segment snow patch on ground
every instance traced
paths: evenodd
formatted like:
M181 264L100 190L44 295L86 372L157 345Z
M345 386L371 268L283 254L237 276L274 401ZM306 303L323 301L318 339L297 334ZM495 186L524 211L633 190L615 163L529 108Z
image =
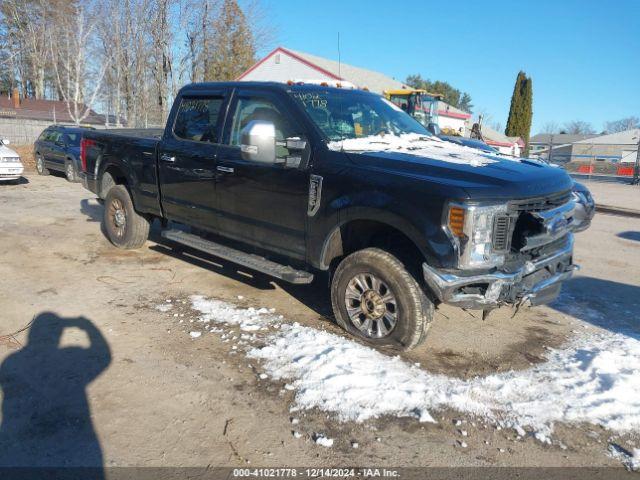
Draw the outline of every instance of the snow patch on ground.
M458 145L451 142L446 142L435 136L430 137L414 133L398 135L388 134L346 139L328 143L329 149L337 151L362 152L396 152L419 156L451 163L470 165L476 167L480 167L499 162L502 157L494 156L469 147Z
M621 462L628 470L633 471L640 471L640 449L635 448L630 451L619 446L620 445L610 444L608 449L609 451L609 456Z
M270 329L264 336L265 346L255 346L246 353L251 358L261 360L268 377L286 382L285 389L295 390L295 402L290 411L316 408L333 413L341 420L361 421L386 415L414 417L423 422L435 422L431 412L447 408L487 418L498 426L514 428L523 436L529 432L542 442L548 442L555 422L596 424L621 433L640 430L640 349L640 340L635 336L595 329L579 331L571 344L562 349L550 350L546 362L523 371L513 371L465 380L427 372L396 357L390 357L346 338L293 323ZM265 309L240 309L228 303L192 296L192 306L210 321L243 327L249 325L267 326L279 319Z
M329 448L333 446L334 440L326 437L325 435L321 434L316 434L314 438L316 444Z
M232 304L222 301L207 299L199 295L190 296L193 308L201 313L199 321L206 323L213 322L238 326L241 330L251 332L259 330L279 319L273 315L273 310L269 310L265 308L256 309L252 307L245 309L238 308Z

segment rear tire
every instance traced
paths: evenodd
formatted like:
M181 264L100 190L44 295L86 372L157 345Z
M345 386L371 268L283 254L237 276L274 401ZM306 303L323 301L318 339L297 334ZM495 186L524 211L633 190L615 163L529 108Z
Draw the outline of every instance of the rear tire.
M112 187L116 185L116 182L112 176L108 173L104 173L102 179L100 189L100 198L105 199L109 191Z
M145 216L141 215L135 211L131 197L128 191L124 185L117 185L109 189L105 201L103 223L105 231L110 242L118 248L127 249L136 249L142 247L149 236L150 222Z
M36 154L36 169L38 174L44 176L49 175L50 171L46 168L45 164L44 159L40 154Z
M424 341L433 317L434 305L425 294L418 282L407 270L400 260L390 253L377 248L368 248L353 253L342 260L336 269L331 282L331 298L333 310L338 324L353 335L375 346L383 346L401 350L410 350Z
M65 175L68 182L74 183L78 182L78 177L75 165L72 160L67 160L65 163Z

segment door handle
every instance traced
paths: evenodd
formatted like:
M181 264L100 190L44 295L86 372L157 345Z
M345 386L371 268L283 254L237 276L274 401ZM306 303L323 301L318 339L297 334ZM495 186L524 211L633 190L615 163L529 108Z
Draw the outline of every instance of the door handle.
M231 167L219 166L217 166L216 169L218 171L228 173L234 173L235 169Z
M171 156L167 154L161 154L159 159L165 162L168 162L172 163L176 161L176 157L175 156Z

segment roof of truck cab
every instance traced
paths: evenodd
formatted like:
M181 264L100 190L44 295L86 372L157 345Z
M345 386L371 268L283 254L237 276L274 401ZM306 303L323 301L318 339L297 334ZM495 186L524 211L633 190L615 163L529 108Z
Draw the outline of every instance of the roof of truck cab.
M341 88L329 86L325 86L311 83L296 83L292 84L276 82L240 81L233 82L206 82L194 83L186 85L180 90L182 94L192 91L208 90L218 88L272 88L284 91L295 90L301 90L334 91L338 92L351 91L366 94L377 95L377 94L364 90L348 88Z

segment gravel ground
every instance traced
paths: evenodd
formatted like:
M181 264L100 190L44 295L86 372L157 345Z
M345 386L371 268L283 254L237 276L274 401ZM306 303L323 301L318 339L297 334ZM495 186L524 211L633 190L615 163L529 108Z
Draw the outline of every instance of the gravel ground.
M220 336L192 339L189 334L191 321L197 316L186 300L194 293L244 306L273 308L290 321L343 335L331 321L323 278L306 287L282 284L211 257L176 251L161 242L156 229L150 241L138 252L113 249L99 230L102 207L79 184L70 184L58 176L41 177L31 174L18 185L0 185L0 287L3 294L0 333L0 380L3 404L0 432L0 465L11 464L137 466L345 466L620 466L620 462L607 454L611 444L638 448L638 437L622 437L592 425L557 425L552 446L450 411L435 412L436 424L422 424L413 419L383 418L362 423L341 423L321 412L290 413L293 393L279 383L259 378L260 366L238 354ZM528 367L543 360L546 348L562 346L575 328L637 328L637 313L640 301L640 220L597 214L591 229L577 236L576 261L584 267L564 288L578 308L566 309L566 302L524 311L511 319L511 310L497 311L483 322L479 314L446 308L440 309L426 344L403 357L430 371L463 378ZM593 309L607 314L606 324L581 313ZM330 449L315 442L318 433L335 440ZM155 307L169 302L175 307L164 313ZM465 425L464 449L457 421ZM34 321L29 330L7 336ZM41 423L29 419L47 418Z

